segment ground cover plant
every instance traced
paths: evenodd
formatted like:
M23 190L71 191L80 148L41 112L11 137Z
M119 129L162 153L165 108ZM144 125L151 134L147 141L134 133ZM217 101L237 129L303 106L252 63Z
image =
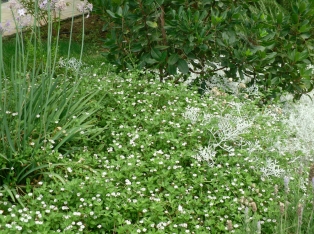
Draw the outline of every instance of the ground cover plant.
M229 78L218 84L208 83L201 95L198 88L188 83L177 83L170 80L162 82L152 71L132 70L116 73L116 68L96 56L83 57L81 52L60 56L57 43L54 50L46 49L44 59L38 61L33 49L23 49L23 34L19 33L14 41L17 45L16 53L10 55L16 63L11 62L9 71L0 67L1 89L1 110L0 229L1 233L252 233L313 233L314 191L314 172L312 150L312 99L304 97L296 104L283 94L281 103L261 105L263 98L257 90L252 96L250 89L242 85L233 95L227 85ZM1 39L0 44L1 63L3 64L5 51ZM53 30L48 24L48 46ZM87 41L83 47L89 46Z

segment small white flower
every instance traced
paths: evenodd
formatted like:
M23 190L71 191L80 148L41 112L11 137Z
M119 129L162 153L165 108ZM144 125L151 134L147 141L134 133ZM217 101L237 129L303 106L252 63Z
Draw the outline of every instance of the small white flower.
M126 179L125 181L126 185L131 185L132 184L130 180Z
M125 223L128 225L132 224L131 223L131 221L127 220L125 220Z
M26 12L26 11L23 7L21 10L20 8L17 12L19 16L25 16Z
M81 214L80 212L73 212L73 215L78 216L82 215Z

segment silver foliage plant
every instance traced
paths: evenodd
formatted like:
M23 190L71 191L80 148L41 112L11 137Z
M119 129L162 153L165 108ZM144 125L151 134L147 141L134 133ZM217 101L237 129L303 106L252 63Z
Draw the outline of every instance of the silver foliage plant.
M309 96L303 96L297 103L289 102L285 106L284 110L286 118L284 119L284 123L288 125L291 130L292 130L290 134L294 132L294 137L292 137L290 142L286 143L284 149L287 151L293 150L296 151L301 151L305 156L307 160L313 161L314 159L312 155L314 147L314 118L313 120L314 112L314 103L312 99L313 95L313 91ZM291 141L293 141L293 145L291 148Z
M216 126L214 126L208 130L215 139L215 142L209 142L209 145L204 147L200 147L197 154L192 157L200 161L206 161L211 168L215 165L215 160L216 152L218 148L222 149L228 152L230 156L234 155L234 150L233 146L228 145L230 141L235 142L243 146L249 144L244 140L242 139L241 134L247 133L249 129L253 124L253 120L248 120L245 116L228 114L224 115L212 115L203 111L199 108L188 106L183 114L183 117L191 121L194 126L198 122L204 126L209 124L213 125L214 120L218 118L218 122ZM236 110L238 112L240 111L237 107ZM234 103L230 103L231 105Z
M83 63L77 59L73 57L69 58L66 58L60 57L58 63L58 67L63 68L65 68L77 73L78 72L79 72L83 65Z
M209 167L214 167L216 158L217 150L222 149L228 153L228 156L234 156L235 152L234 145L229 143L236 143L237 147L245 148L249 154L250 160L254 162L258 166L262 179L270 179L273 177L282 177L288 173L278 165L277 160L270 158L262 159L254 157L255 152L263 150L258 140L250 141L246 140L242 135L249 132L253 126L254 118L262 115L273 120L269 124L270 129L275 121L282 120L276 106L261 113L256 113L254 117L245 115L243 109L246 103L239 103L231 101L227 103L221 108L220 113L208 113L200 108L188 106L183 114L184 118L189 120L194 125L201 125L202 127L209 126L208 132L213 136L214 140L210 141L207 146L200 147L193 157L200 162L207 162ZM223 108L227 108L230 110L228 114L223 114L224 112ZM278 143L283 140L278 139ZM259 127L254 125L254 127Z
M267 158L266 160L266 164L265 166L260 168L260 170L263 174L263 177L267 177L267 178L271 176L280 177L281 177L286 173L285 170L281 169L279 166L277 161L270 158Z

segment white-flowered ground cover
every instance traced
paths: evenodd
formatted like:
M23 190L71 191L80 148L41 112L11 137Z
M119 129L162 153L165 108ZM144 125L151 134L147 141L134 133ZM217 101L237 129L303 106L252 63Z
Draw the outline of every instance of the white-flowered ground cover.
M66 146L58 152L47 153L47 161L54 163L63 163L67 166L54 167L51 171L62 176L66 183L48 176L30 181L18 195L25 207L13 202L6 194L1 193L0 208L0 229L1 233L118 233L273 233L282 227L283 217L288 217L285 221L293 231L300 219L296 212L302 208L304 230L313 231L313 228L307 229L313 207L307 202L314 196L307 183L308 171L305 164L302 171L299 170L299 162L289 150L281 151L279 145L286 145L292 138L295 131L287 128L283 121L284 116L282 110L277 106L256 107L255 101L228 96L206 96L201 98L197 92L184 86L171 83L161 83L152 77L138 72L122 73L118 76L108 72L107 68L101 67L88 70L81 78L82 88L77 91L77 98L82 93L97 90L101 90L90 102L91 107L99 109L92 117L97 120L96 126L103 128L103 132L96 137L90 138L82 132L71 144L76 144L77 151L66 153ZM302 157L304 152L299 151L298 155Z

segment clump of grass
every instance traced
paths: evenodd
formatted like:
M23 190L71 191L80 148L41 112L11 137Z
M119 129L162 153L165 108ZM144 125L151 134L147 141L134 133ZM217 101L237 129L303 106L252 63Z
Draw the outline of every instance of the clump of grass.
M93 125L93 121L90 117L98 108L92 108L89 104L96 92L86 94L76 97L80 83L78 71L69 73L66 68L63 74L57 74L55 69L57 58L58 38L53 42L52 37L52 16L48 12L48 32L45 51L42 43L36 17L33 23L32 30L26 39L23 31L20 27L22 23L23 15L15 19L17 33L14 42L13 55L3 50L2 39L0 43L0 97L2 101L0 107L0 136L1 140L0 149L1 162L0 179L0 191L8 196L13 202L18 201L24 206L19 196L25 193L25 185L29 186L44 176L48 176L59 179L60 183L64 183L63 179L51 169L62 164L51 164L47 154L57 151L68 152L72 150L71 143L82 131L86 135L95 134L97 130L88 131ZM35 15L39 7L36 0L33 6ZM72 79L64 78L64 74L72 75ZM19 11L23 9L23 5L19 5ZM70 55L70 47L67 54ZM45 53L40 53L43 49Z

